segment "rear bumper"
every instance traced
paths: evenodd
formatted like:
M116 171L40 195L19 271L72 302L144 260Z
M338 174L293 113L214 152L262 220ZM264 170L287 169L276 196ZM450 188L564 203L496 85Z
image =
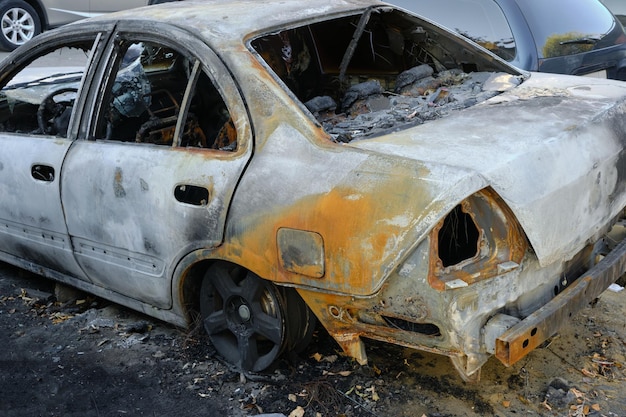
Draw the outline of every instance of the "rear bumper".
M622 275L626 272L626 239L624 239L604 258L584 275L577 280L569 287L545 305L498 337L496 341L496 356L506 367L515 363L556 333L560 327L569 321L574 313L583 308L596 298Z

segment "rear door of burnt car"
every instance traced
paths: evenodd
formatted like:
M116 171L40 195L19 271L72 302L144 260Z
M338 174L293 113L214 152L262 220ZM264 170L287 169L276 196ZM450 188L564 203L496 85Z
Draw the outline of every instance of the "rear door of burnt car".
M222 241L226 214L233 192L251 154L251 131L243 102L229 73L213 51L204 44L181 30L159 25L158 34L133 23L121 23L105 55L109 57L99 73L102 85L91 91L92 118L85 128L85 139L77 141L65 160L62 178L62 199L76 258L94 283L123 295L163 308L171 306L171 278L177 262L186 254L198 248L216 247Z
M0 259L31 269L44 267L49 275L60 277L57 273L81 279L86 278L74 259L63 213L60 195L60 175L64 158L76 138L84 96L93 73L93 66L106 43L107 33L112 28L100 24L91 31L85 28L71 30L63 35L44 34L5 62L10 64L3 69L0 86Z

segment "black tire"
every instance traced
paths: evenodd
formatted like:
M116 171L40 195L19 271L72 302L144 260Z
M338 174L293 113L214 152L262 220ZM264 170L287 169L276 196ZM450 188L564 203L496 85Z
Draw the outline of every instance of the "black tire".
M218 353L229 362L243 370L256 372L267 369L282 352L285 342L285 317L280 294L272 283L265 281L241 267L224 263L215 263L207 272L203 281L200 294L200 305L204 327Z
M40 18L34 8L22 0L0 0L0 48L10 51L27 42L42 31L41 22Z
M200 308L204 327L218 353L229 362L246 371L259 372L269 367L285 349L296 351L302 350L310 340L316 322L315 318L294 289L278 287L241 267L223 262L218 262L209 268L202 283L200 294Z

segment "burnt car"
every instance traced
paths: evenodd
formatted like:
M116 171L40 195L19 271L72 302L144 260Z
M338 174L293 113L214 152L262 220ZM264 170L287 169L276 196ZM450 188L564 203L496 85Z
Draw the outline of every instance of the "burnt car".
M84 18L107 13L175 0L109 0L105 1L89 0L0 0L0 48L10 51L23 44L46 29L57 27Z
M625 272L626 242L623 237L626 201L626 84L618 81L522 72L471 42L427 20L375 0L317 0L306 2L189 1L98 17L45 33L11 54L0 66L0 259L182 327L200 318L219 354L246 371L260 372L286 351L304 349L319 322L349 356L366 363L365 339L374 339L449 356L463 379L478 380L481 366L493 355L508 366L538 347ZM51 56L61 56L64 67L39 66Z
M467 37L521 69L532 71L590 76L626 80L626 35L622 26L613 14L598 0L419 0L393 0L389 2L433 20Z

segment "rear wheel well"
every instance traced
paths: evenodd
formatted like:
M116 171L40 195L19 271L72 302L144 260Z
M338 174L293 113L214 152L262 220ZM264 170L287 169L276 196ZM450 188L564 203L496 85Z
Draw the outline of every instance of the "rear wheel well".
M181 283L181 300L191 331L203 331L207 333L213 345L219 354L234 365L244 370L258 372L266 368L285 351L299 352L305 348L311 339L317 320L295 289L281 286L260 277L253 272L239 265L221 260L203 260L188 268Z
M200 290L204 276L211 265L218 261L212 260L204 260L193 265L186 273L182 285L181 300L190 328L195 329L202 330L202 326L200 316Z

